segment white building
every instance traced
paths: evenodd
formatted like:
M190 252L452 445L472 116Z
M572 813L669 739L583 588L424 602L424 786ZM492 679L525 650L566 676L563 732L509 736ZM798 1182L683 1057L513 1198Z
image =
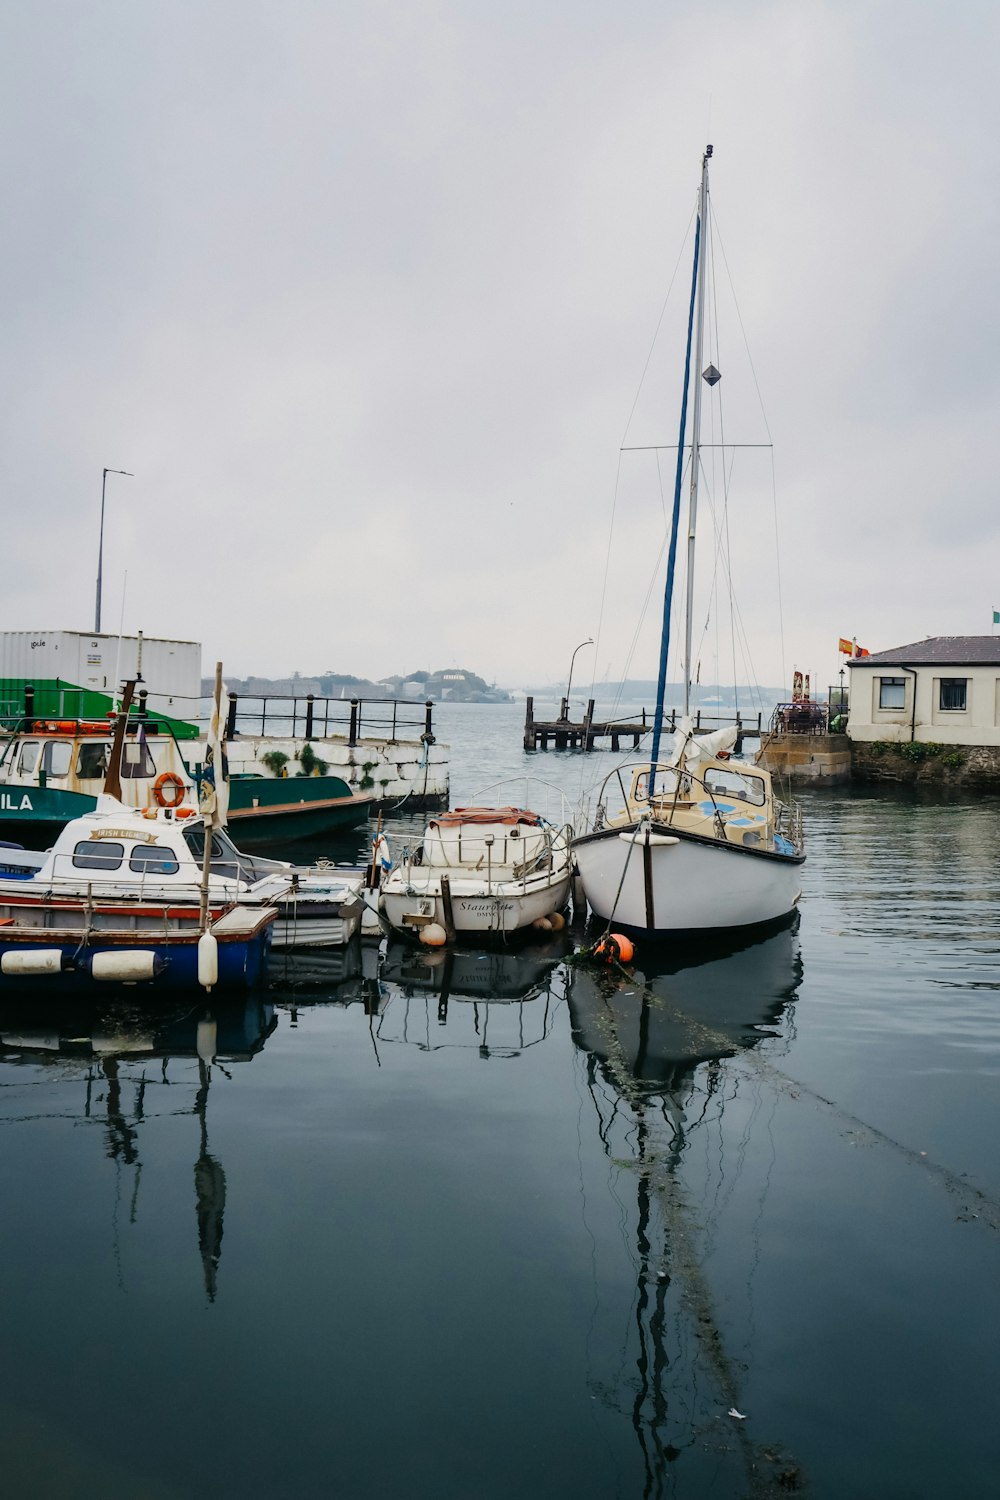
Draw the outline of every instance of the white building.
M947 636L935 637L851 661L850 708L848 732L851 741L917 741L966 746L1000 746L1000 636Z

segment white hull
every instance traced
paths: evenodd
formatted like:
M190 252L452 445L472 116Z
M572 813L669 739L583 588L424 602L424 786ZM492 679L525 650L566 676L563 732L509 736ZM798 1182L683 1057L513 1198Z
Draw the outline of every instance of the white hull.
M300 909L296 916L278 919L273 926L272 948L278 949L313 947L345 946L359 929L362 908L358 905L349 916L319 916L311 914L307 908Z
M489 887L485 881L456 876L451 878L451 901L454 927L457 934L508 934L531 926L534 921L562 910L569 900L571 876L567 868L563 873L532 878L527 881L494 882ZM440 872L414 868L392 874L382 887L385 916L390 925L398 931L416 933L425 922L432 921L446 928L447 924L441 890Z
M575 841L574 854L588 904L596 917L630 929L665 935L746 927L773 921L792 913L800 895L802 860L752 851L718 841L677 836L676 830L665 828L660 836L654 831L647 848L643 835L633 829L610 828Z

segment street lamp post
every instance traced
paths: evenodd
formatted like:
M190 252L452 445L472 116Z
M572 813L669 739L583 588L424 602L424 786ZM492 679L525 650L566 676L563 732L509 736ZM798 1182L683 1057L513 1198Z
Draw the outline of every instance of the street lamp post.
M105 467L102 472L102 489L98 565L96 587L95 633L99 634L101 629L102 571L103 553L103 534L106 480L108 474L113 473L133 477L132 471L122 471Z
M572 654L566 693L567 712L570 696L571 686L576 654L585 646L593 644L593 638L588 638L576 646Z

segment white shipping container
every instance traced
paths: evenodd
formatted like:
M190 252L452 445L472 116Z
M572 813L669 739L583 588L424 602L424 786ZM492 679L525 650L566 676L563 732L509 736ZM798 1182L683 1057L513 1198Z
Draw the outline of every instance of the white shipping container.
M0 631L0 678L37 682L59 680L68 687L77 687L112 695L122 680L138 675L140 637L70 631ZM148 709L184 720L197 716L201 679L201 643L141 637L141 677L149 693Z

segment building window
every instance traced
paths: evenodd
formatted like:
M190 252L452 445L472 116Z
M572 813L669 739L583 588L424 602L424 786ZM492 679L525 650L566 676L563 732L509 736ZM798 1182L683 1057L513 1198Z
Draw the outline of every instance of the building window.
M879 704L879 709L902 709L905 705L905 678L899 677L880 677Z
M967 679L950 679L942 678L940 682L939 705L940 710L965 711L967 707Z

